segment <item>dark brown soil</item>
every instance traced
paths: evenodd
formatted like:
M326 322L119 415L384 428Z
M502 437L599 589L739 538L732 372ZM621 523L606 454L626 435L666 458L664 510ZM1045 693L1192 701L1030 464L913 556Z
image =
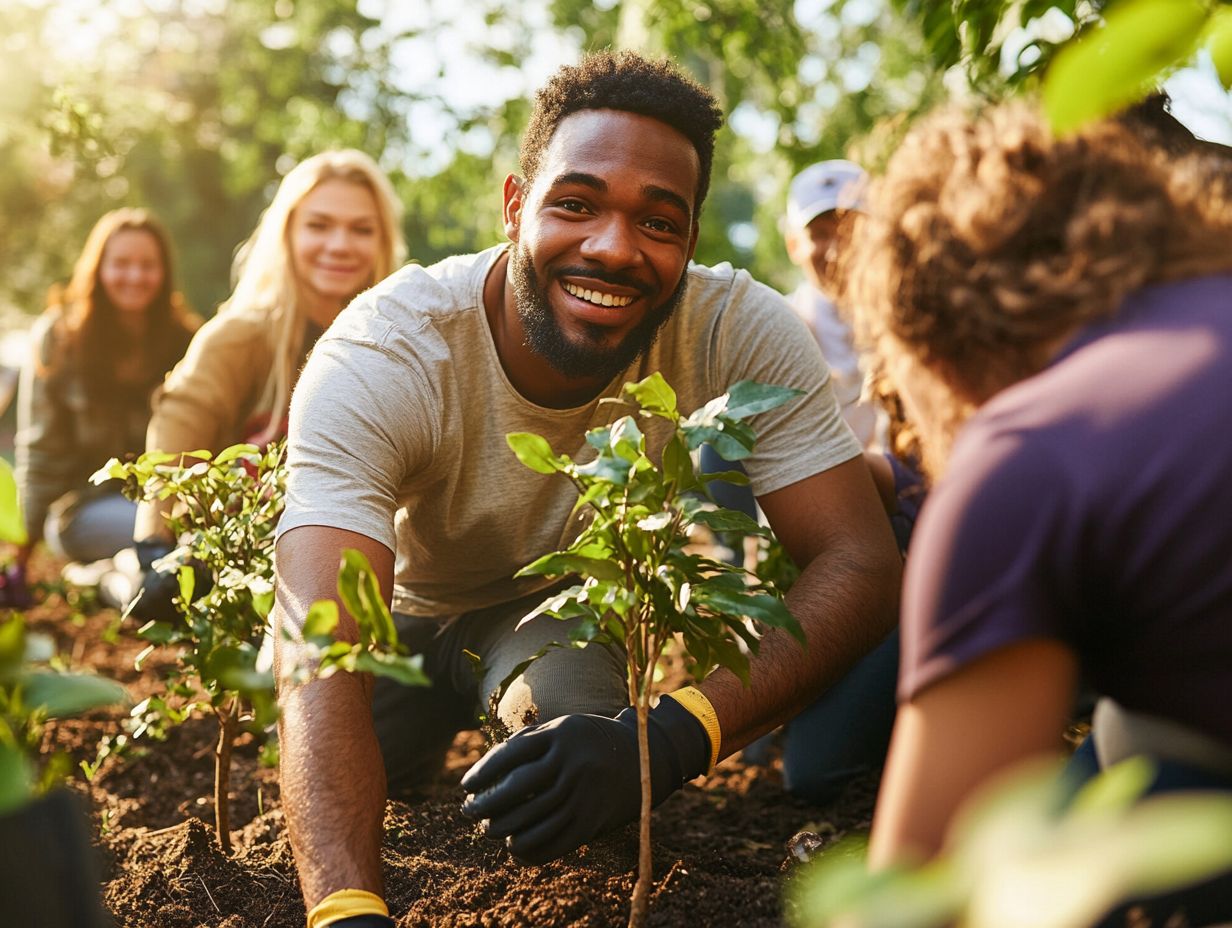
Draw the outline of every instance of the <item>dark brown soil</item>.
M145 742L135 757L106 759L91 783L76 775L72 785L90 798L104 876L104 902L118 925L134 928L301 928L305 916L279 803L276 771L260 767L256 746L248 739L237 748L231 782L234 857L223 856L213 834L212 780L214 721L202 718L179 727L166 742ZM388 804L384 861L387 902L399 926L624 926L636 862L636 830L631 826L545 867L523 867L512 860L501 845L483 839L460 813L460 776L480 755L482 740L476 732L460 735L438 780L418 802ZM656 879L649 923L656 926L776 926L782 924L782 897L787 839L804 828L834 838L851 829L868 827L876 783L859 783L834 807L818 808L784 793L776 760L767 768L748 766L733 758L700 785L690 785L657 809L654 820ZM155 653L137 673L132 662L144 645L123 633L113 644L104 638L116 615L103 609L83 616L55 592L28 614L32 626L54 634L75 667L90 668L124 682L136 700L152 693L167 661ZM55 725L49 739L76 759L93 760L100 737L120 731L117 714Z

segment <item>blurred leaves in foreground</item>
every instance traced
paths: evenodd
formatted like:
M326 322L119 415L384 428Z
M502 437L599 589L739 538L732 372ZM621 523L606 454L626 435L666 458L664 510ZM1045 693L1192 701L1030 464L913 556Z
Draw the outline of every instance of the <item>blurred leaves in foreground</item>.
M1142 798L1155 773L1151 762L1135 757L1105 770L1071 798L1072 789L1054 765L1032 767L1013 775L974 800L955 824L945 854L921 867L868 872L862 840L843 841L826 851L791 882L792 924L797 928L842 924L846 928L935 928L956 923L967 928L1086 928L1121 903L1193 884L1232 868L1232 794L1213 792L1178 792Z

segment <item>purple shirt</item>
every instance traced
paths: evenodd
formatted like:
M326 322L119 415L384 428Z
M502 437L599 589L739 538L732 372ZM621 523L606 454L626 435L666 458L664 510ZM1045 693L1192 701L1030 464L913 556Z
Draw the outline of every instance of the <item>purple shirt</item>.
M900 698L904 699L996 648L1029 639L1057 639L1074 648L1086 680L1128 708L1177 720L1232 744L1232 275L1152 286L1130 296L1114 319L1084 329L1043 372L994 396L961 430L947 473L929 498L915 532L905 580Z

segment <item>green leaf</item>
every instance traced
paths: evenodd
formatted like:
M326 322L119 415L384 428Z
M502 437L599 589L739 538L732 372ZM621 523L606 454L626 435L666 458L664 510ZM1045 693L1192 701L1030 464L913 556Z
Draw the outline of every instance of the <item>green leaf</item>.
M193 594L195 590L195 573L190 565L185 564L180 566L177 572L178 585L180 596L180 609L186 612L193 600Z
M6 460L0 458L0 541L16 544L25 544L28 540L23 517L21 512L17 487L13 470Z
M1108 115L1142 97L1166 69L1184 63L1194 52L1209 15L1207 6L1198 0L1125 0L1108 11L1105 26L1095 28L1060 50L1044 77L1043 102L1053 130L1059 134L1073 132L1089 122Z
M337 585L339 597L358 625L361 641L365 646L371 641L389 647L397 645L397 632L387 605L381 593L369 561L362 553L354 549L348 548L343 550Z
M34 785L34 767L21 750L10 744L0 743L0 815L6 815L24 805L31 799Z
M642 381L624 386L624 392L632 396L646 412L674 421L679 418L676 393L663 377L661 373L656 371Z
M534 471L545 474L555 473L562 469L562 462L556 457L547 441L541 436L531 433L511 433L506 436L507 444L523 464Z
M725 482L734 486L748 486L751 482L747 474L741 471L732 470L705 474L700 476L699 480L708 486L710 483L718 481Z
M423 670L423 655L407 656L385 652L360 651L355 658L355 670L387 678L405 686L428 686L431 682Z
M260 455L261 450L257 445L251 444L237 444L228 447L213 458L213 464L220 467L231 462L236 459L248 455Z
M690 522L704 525L716 532L736 532L764 536L769 535L769 530L747 515L738 511L725 509L700 510L690 516Z
M1213 12L1206 37L1206 45L1211 57L1222 85L1227 89L1232 89L1232 7L1220 4Z
M582 577L593 577L604 580L620 580L623 576L623 572L618 564L611 562L564 552L555 552L543 556L518 571L514 576L519 577L531 575L560 576L576 574Z
M207 660L207 672L227 690L240 693L273 692L275 683L272 672L256 670L257 650L249 646L224 646L212 651Z
M675 431L664 446L662 457L662 473L666 479L676 481L676 492L686 492L697 486L698 482L689 450L680 432Z
M596 459L586 464L577 466L576 473L582 477L622 487L628 485L630 472L633 466L632 461L618 455L601 453Z
M1142 796L1149 787L1157 771L1156 765L1146 758L1140 756L1131 758L1106 769L1083 786L1074 798L1069 809L1070 815L1105 814L1129 808Z
M151 620L137 630L137 635L143 639L158 644L167 644L180 640L182 636L180 630L167 623Z
M25 675L23 681L23 695L25 703L32 708L43 707L48 718L63 718L72 717L95 708L125 702L128 695L121 685L113 681L89 674L63 673L48 671L36 671Z
M734 419L740 419L776 408L804 394L803 390L772 385L747 380L731 385L728 390L725 416Z
M317 639L332 639L332 635L339 622L339 612L337 603L332 600L319 600L310 607L303 626L302 635L305 640L310 641Z
M694 587L693 599L695 603L702 603L715 611L734 616L744 616L773 627L783 628L801 643L805 643L805 636L798 622L780 599L770 594L750 591L738 592L705 582Z

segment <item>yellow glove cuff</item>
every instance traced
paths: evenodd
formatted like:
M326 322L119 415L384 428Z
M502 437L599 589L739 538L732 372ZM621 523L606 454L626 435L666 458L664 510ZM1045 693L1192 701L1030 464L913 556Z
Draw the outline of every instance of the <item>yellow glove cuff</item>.
M323 928L345 918L360 915L377 915L389 917L388 908L380 897L370 892L356 889L343 889L330 894L307 913L307 928Z
M700 722L709 738L711 749L709 766L707 772L713 769L718 760L722 737L719 721L713 706L707 697L697 688L691 686L666 694L694 716Z

